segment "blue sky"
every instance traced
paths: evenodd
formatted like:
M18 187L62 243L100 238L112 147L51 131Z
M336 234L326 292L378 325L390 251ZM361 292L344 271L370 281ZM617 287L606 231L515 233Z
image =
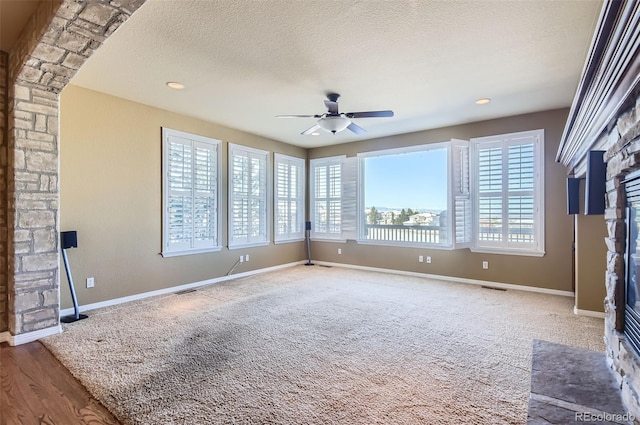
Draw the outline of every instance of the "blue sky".
M365 162L365 207L373 206L395 208L430 209L443 210L447 208L447 149L441 149L404 154L367 158Z

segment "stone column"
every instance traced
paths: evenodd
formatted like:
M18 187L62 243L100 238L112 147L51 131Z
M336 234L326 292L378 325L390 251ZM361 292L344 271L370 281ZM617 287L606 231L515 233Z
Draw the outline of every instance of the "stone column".
M59 147L58 126L59 94L75 73L102 43L143 4L145 0L99 0L90 1L54 0L42 2L27 25L9 57L9 79L7 189L8 327L11 334L16 335L58 326L59 320L59 197L58 164Z
M7 169L7 128L8 116L7 112L8 100L8 54L0 50L0 333L8 330L7 309L8 282L7 279L7 193L6 189Z

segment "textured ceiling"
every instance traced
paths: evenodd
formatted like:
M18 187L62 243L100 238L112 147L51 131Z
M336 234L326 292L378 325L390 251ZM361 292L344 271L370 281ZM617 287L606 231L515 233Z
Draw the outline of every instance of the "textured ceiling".
M89 60L72 80L73 84L301 146L311 147L397 134L498 117L569 106L573 98L602 4L601 0L557 1L349 1L149 0ZM345 131L336 135L304 136L299 133L315 124L313 119L275 119L277 114L320 114L326 111L322 102L329 91L341 93L340 112L386 109L395 110L394 118L357 119L356 123L368 131L361 137ZM177 92L164 86L167 81L181 81L187 88ZM478 106L473 101L484 96L493 99L489 105Z

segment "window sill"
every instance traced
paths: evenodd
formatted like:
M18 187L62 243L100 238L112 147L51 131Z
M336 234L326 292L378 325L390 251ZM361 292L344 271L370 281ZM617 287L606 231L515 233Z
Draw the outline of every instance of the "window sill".
M312 242L324 242L343 243L347 243L347 240L345 239L336 239L326 238L312 237L310 238Z
M269 240L265 242L260 242L246 243L233 245L229 245L228 248L230 250L240 249L254 247L266 246L270 245L270 244Z
M543 257L546 253L543 251L526 250L508 249L497 249L478 247L471 247L470 250L475 253L483 253L505 255L524 256L539 257Z
M363 245L388 246L392 247L409 248L421 248L425 249L446 250L452 250L453 248L448 245L433 244L412 242L392 241L365 240L357 240L357 243Z
M166 258L173 257L190 255L195 254L200 254L204 253L217 252L221 251L222 247L214 247L212 248L204 248L187 250L177 251L161 252L162 257Z
M297 238L293 239L286 239L278 240L274 241L274 244L283 244L288 243L301 242L305 240L304 238Z

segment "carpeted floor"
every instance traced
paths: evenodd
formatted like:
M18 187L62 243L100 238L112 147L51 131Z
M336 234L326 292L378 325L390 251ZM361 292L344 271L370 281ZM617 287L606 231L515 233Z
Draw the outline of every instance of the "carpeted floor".
M164 296L91 312L89 319L65 326L65 332L42 341L98 399L125 424L520 424L526 422L533 338L602 351L603 320L572 315L572 298L522 292L493 290L471 285L338 268L300 266L214 285L190 293Z

